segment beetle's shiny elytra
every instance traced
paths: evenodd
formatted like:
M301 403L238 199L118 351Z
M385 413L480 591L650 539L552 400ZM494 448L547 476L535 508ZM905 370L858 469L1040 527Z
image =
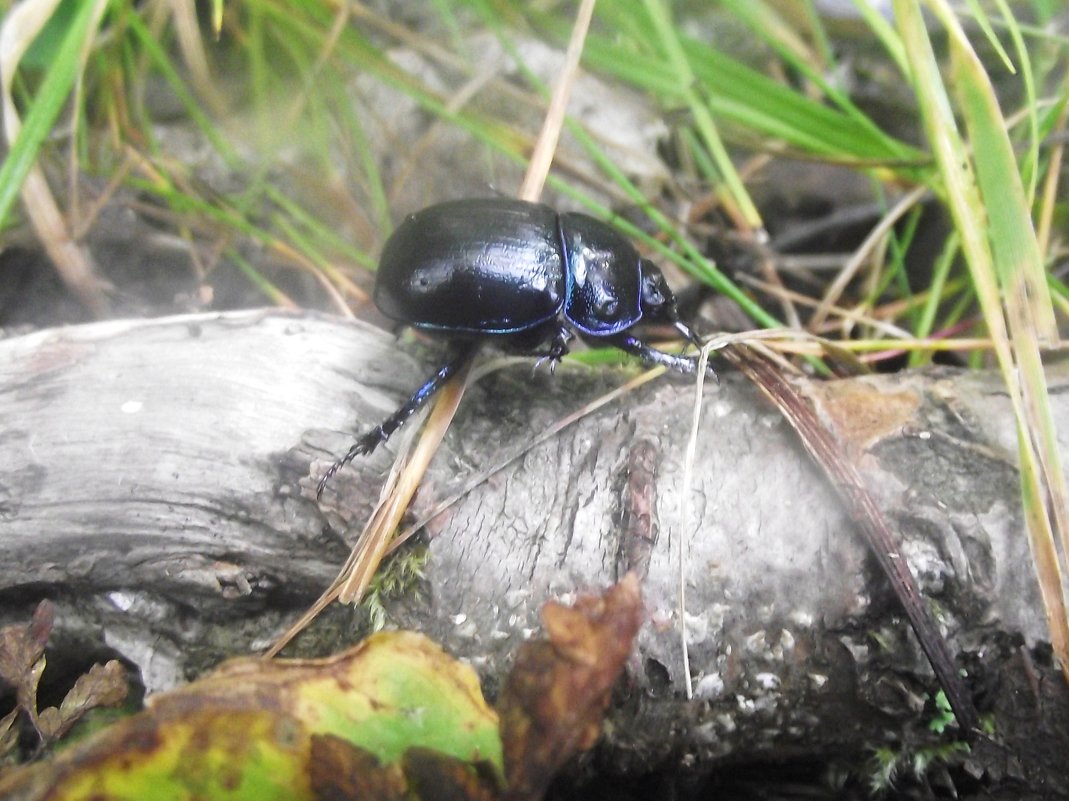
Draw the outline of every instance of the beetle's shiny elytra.
M502 200L470 200L439 204L408 216L384 245L374 291L375 304L388 316L421 329L457 335L505 335L529 329L558 316L566 294L565 270L556 212L543 205Z
M354 457L372 452L446 383L472 357L479 341L494 340L509 348L560 361L574 332L592 341L614 346L648 361L686 374L696 370L697 359L658 351L631 335L630 330L641 322L673 324L688 340L699 343L696 334L678 319L675 300L658 267L641 256L627 239L600 220L577 213L560 214L544 204L497 198L448 201L409 215L386 242L381 256L374 294L375 303L386 316L427 332L451 339L453 350L445 364L392 416L361 437L327 472L319 483L319 493L332 475Z

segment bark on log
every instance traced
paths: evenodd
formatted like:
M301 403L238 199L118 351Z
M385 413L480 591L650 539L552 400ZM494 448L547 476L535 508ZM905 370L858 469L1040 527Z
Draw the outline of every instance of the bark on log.
M683 453L694 394L687 380L665 378L580 421L489 479L427 527L428 559L418 590L387 604L388 624L422 630L476 665L492 693L518 643L536 628L542 601L608 585L629 568L643 572L648 617L599 755L616 769L749 758L760 753L823 755L879 742L937 689L887 586L832 492L777 415L737 376L727 375L704 399L688 532L679 529ZM112 322L45 331L0 341L0 550L0 623L26 620L38 598L51 597L60 607L50 663L86 658L105 644L139 667L149 690L166 688L226 656L264 646L332 580L379 491L390 447L343 470L317 505L314 481L358 432L389 413L428 373L436 352L404 347L375 328L319 316L269 311ZM969 372L932 372L836 382L821 388L822 411L865 449L869 484L900 528L904 551L979 696L1011 748L985 760L983 770L1029 773L1011 746L1015 737L1056 729L1049 742L1066 753L1066 688L1042 649L1046 634L1019 507L1014 422L997 377ZM416 503L423 509L584 402L621 383L621 373L564 366L552 377L521 367L493 374L472 386ZM684 547L688 635L696 698L684 699L677 610L680 549ZM1069 381L1064 371L1050 374L1057 419L1069 429ZM351 640L352 613L333 611L336 628L318 647L334 649Z

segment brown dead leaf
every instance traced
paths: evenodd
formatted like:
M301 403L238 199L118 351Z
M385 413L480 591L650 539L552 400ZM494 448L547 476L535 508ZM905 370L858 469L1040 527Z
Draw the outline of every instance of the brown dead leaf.
M88 672L79 677L64 698L59 708L49 707L39 713L38 722L39 731L46 740L56 740L64 734L91 709L103 706L116 706L124 701L128 692L128 683L125 669L119 661L112 660L104 665L94 664Z
M53 626L55 613L54 605L46 600L37 605L31 623L7 626L0 630L0 678L17 689L25 684L27 675L44 654L44 649Z
M46 664L45 647L54 625L56 607L46 599L38 605L29 624L8 626L0 630L0 677L16 689L16 709L0 722L0 754L8 753L18 742L20 728L16 725L19 713L24 714L45 744L63 736L89 709L100 706L116 705L125 699L128 690L125 670L117 660L104 665L94 665L89 672L79 677L58 708L48 708L39 713L37 706L37 688Z
M642 618L639 579L631 572L602 596L582 596L572 608L549 602L542 610L549 641L529 642L521 648L498 705L508 789L504 797L513 801L540 799L552 779L569 757L594 745L616 680L629 655Z
M0 678L15 688L17 709L21 709L37 727L37 686L45 666L44 649L54 624L55 608L51 601L44 600L39 603L29 624L7 626L0 630Z

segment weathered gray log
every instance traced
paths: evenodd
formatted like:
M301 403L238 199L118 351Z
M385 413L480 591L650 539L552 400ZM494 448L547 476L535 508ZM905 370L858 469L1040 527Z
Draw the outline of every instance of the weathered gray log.
M646 573L644 591L648 614L603 753L617 768L746 757L775 746L780 753L821 754L881 741L896 719L916 719L925 696L937 689L884 581L832 492L774 411L737 376L708 388L697 446L689 531L679 527L683 456L694 393L689 381L667 377L582 420L497 473L428 526L428 559L417 591L387 604L388 624L422 630L477 666L492 692L518 643L538 626L537 610L546 599L605 586L631 567ZM60 608L55 647L76 657L104 644L138 665L150 690L168 687L223 657L264 646L331 581L378 494L390 447L343 470L317 505L314 481L357 432L386 415L426 376L434 356L360 323L270 311L112 322L40 332L0 341L0 550L0 623L27 619L35 600L50 596ZM1047 637L1019 509L1013 422L997 377L967 372L934 372L838 382L823 389L823 412L851 424L850 436L867 447L866 470L874 491L903 532L903 549L974 685L996 682L996 717L1014 692L1037 693L1015 720L997 719L1003 733L1066 720L1065 688L1053 667L1025 651ZM552 378L524 366L489 375L471 388L415 505L424 508L558 419L622 380L621 372L564 366ZM684 549L688 637L696 700L684 699L677 608L680 550ZM335 629L318 648L336 648L351 640L354 615L334 612ZM1050 375L1056 416L1069 429L1065 372ZM652 540L642 537L647 513L652 515Z

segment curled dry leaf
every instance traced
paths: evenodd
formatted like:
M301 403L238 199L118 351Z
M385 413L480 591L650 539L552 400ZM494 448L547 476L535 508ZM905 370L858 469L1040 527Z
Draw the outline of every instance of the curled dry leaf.
M45 740L53 740L62 736L91 709L98 707L117 706L125 700L128 690L126 671L120 661L112 660L103 665L94 664L87 673L79 677L70 691L66 694L59 708L50 707L41 711L38 717L38 728Z
M29 624L18 624L0 628L0 678L16 690L16 717L19 710L26 715L34 726L38 728L37 701L37 687L45 665L44 649L54 625L55 607L50 601L44 600L39 603ZM11 748L17 740L17 729L14 716L8 724L15 734L1 740L10 742Z
M592 746L599 734L602 718L610 699L611 691L632 649L633 640L641 624L642 608L638 578L631 572L601 597L581 597L572 608L550 602L542 609L549 641L529 642L522 647L498 705L499 709L508 789L505 797L514 801L540 798L556 773L571 756Z
M29 624L10 625L0 630L0 678L15 688L19 688L26 684L27 675L44 655L44 649L54 624L55 610L53 603L46 600L39 603Z
M16 708L0 722L0 754L8 753L18 744L19 728L16 724L20 712L26 716L44 742L52 742L64 734L93 707L118 705L125 699L128 689L125 670L120 662L114 660L104 665L93 665L89 672L79 677L58 708L53 707L37 712L37 688L46 664L44 651L55 621L55 606L47 600L38 605L29 624L8 626L0 631L0 677L16 688Z

